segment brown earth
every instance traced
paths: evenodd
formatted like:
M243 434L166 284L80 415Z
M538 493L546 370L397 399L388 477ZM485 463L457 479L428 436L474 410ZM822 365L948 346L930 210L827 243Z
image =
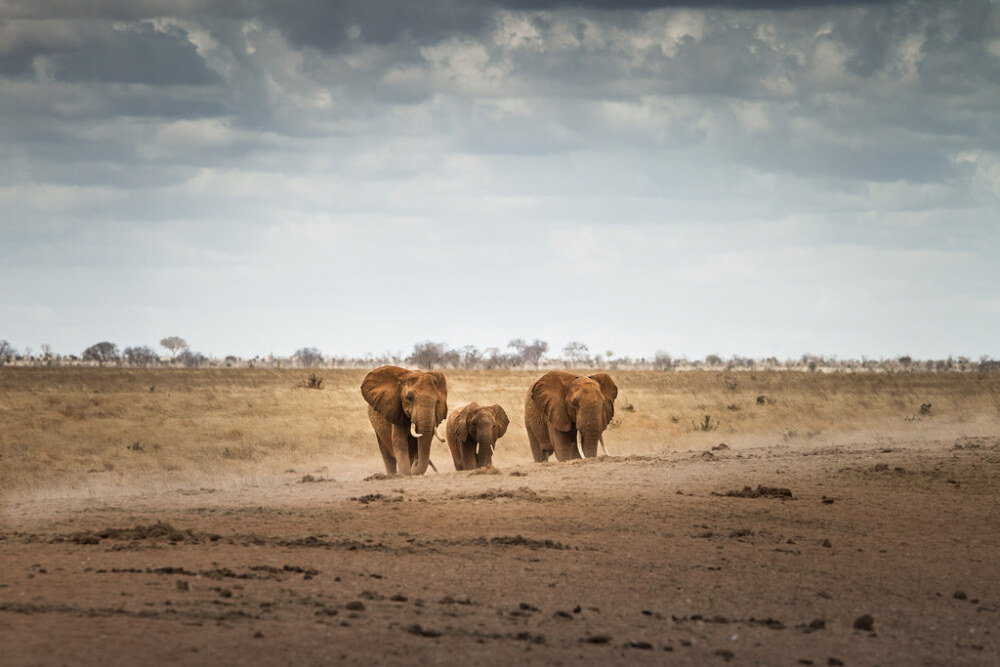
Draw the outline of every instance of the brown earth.
M0 639L3 664L409 664L610 663L665 664L966 665L1000 662L1000 437L880 444L739 446L563 463L512 465L483 474L446 472L423 477L336 481L314 471L287 472L283 482L241 491L179 491L105 499L29 498L6 503L0 528Z

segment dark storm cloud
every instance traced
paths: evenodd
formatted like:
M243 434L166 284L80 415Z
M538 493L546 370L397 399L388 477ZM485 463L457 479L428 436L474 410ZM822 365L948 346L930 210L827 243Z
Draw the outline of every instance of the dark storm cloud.
M906 0L498 0L499 5L507 8L521 10L539 10L573 8L594 9L610 11L621 10L648 10L675 8L703 9L790 10L814 7L899 4Z
M478 32L489 23L494 9L489 3L454 0L436 0L432 2L414 2L410 0L390 0L379 2L367 0L348 0L337 2L327 2L323 0L268 0L259 5L260 16L276 25L285 32L292 41L327 51L336 50L352 39L351 30L357 30L356 40L382 45L398 41L423 43L444 39L447 35Z
M219 77L208 69L182 30L167 34L155 30L151 24L141 23L132 28L112 31L104 41L76 50L53 55L54 74L59 79L71 82L88 82L141 83L155 86L172 85L202 85L218 82Z
M77 20L98 19L124 21L132 21L164 16L186 17L197 16L241 16L246 14L245 2L225 0L13 0L0 0L0 18L27 19L49 19L55 17L69 18Z

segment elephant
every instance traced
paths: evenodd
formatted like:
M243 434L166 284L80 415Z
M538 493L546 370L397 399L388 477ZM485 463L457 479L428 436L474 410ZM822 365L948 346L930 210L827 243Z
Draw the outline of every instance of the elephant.
M481 406L473 402L454 412L447 418L446 437L453 459L456 471L469 470L492 465L492 456L497 442L505 433L509 424L508 416L501 405Z
M437 371L412 371L401 367L388 365L378 368L368 373L361 384L362 395L368 404L368 416L375 432L381 454L388 474L399 472L405 475L423 475L430 463L430 450L433 437L444 443L436 428L447 416L447 386L444 374Z
M579 433L583 457L596 457L599 442L604 448L603 433L614 415L614 401L618 393L617 385L606 373L599 373L586 377L563 371L552 371L545 374L532 385L527 394L525 405L525 425L533 457L536 462L545 462L553 452L559 461L581 458L577 445L577 433Z

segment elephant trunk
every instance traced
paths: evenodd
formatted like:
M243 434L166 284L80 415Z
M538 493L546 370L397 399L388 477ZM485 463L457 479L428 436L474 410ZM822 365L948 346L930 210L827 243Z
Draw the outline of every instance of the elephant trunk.
M424 474L429 466L431 442L436 434L435 407L433 401L416 407L412 412L410 433L417 441L417 448L416 457L411 462L411 473L417 475Z
M596 457L597 455L599 441L601 440L604 427L603 420L598 406L593 409L587 409L582 411L577 420L577 428L580 435L580 441L583 457L588 458Z
M477 426L477 433L476 437L478 445L477 458L477 467L484 467L492 464L492 456L495 446L494 429L492 425L487 424Z

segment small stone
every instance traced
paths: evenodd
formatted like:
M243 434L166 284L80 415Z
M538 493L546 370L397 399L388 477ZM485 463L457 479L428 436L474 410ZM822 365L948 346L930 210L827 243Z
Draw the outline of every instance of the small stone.
M865 614L854 620L853 629L870 632L874 630L874 618L869 614Z

